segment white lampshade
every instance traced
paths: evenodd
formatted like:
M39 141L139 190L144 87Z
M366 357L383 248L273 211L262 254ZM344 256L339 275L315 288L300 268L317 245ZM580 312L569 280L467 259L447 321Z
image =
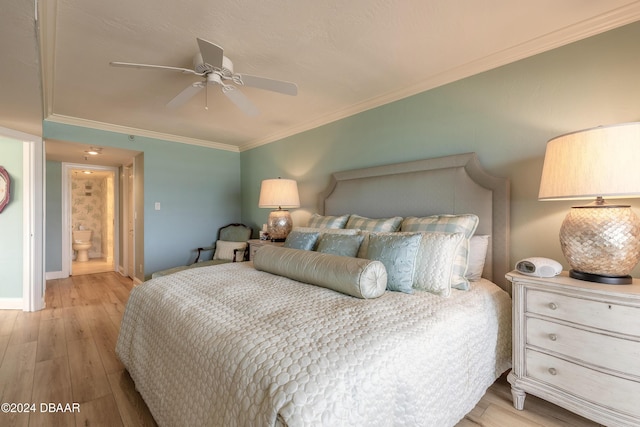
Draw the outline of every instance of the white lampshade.
M560 136L550 140L547 145L539 193L539 200L586 199L592 199L599 196L615 198L640 197L640 122L636 122L588 129Z
M640 259L640 221L628 205L612 205L605 202L603 197L621 198L640 197L640 123L627 123L616 125L593 128L556 137L548 142L544 162L539 193L539 200L595 199L595 203L573 207L563 222L560 232L561 248L571 267L570 274L573 278L601 283L618 284L632 284L630 273Z
M259 208L298 208L300 204L296 180L276 178L278 179L268 179L262 181L259 200Z

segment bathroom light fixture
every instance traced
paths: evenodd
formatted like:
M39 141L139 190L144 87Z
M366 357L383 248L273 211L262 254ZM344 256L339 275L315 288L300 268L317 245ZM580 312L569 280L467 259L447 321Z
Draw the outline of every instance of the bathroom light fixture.
M602 197L621 198L640 197L640 174L637 169L640 164L640 122L634 122L588 129L563 135L550 140L547 144L538 200L559 200L596 199L590 205L573 207L563 222L560 232L561 248L571 267L570 276L577 279L610 284L632 284L630 273L640 259L640 221L629 205L607 204Z
M85 174L91 174L94 172L87 170L83 170L82 173Z
M259 199L259 208L278 208L270 212L267 223L267 230L272 241L284 241L292 229L292 220L289 212L285 208L298 208L300 205L296 180L276 178L278 179L268 179L262 181Z

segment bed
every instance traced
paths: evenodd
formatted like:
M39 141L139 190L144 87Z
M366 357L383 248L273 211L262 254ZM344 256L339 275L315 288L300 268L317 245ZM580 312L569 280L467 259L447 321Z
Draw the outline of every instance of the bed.
M484 173L474 153L336 173L320 198L319 211L327 217L355 213L371 218L469 214L479 217L476 234L490 236L482 278L471 282L468 290L453 289L447 297L429 292L404 293L385 290L375 298L360 298L258 269L261 260L193 269L151 280L133 289L122 322L116 350L159 426L205 425L218 426L453 426L470 411L498 376L511 366L511 306L508 283L503 277L508 268L509 214L509 182Z

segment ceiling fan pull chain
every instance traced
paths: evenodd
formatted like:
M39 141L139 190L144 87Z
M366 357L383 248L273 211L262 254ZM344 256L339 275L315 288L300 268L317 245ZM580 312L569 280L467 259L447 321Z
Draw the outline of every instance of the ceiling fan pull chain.
M206 82L205 85L205 110L209 111L208 110L208 86L209 86Z

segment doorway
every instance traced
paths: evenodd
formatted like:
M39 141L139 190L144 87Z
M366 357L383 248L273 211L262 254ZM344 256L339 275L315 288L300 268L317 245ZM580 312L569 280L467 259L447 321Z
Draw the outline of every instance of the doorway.
M63 246L62 251L63 275L67 269L66 275L74 275L89 274L116 270L116 262L118 258L119 234L118 169L114 167L81 164L63 163L62 185L63 193Z

